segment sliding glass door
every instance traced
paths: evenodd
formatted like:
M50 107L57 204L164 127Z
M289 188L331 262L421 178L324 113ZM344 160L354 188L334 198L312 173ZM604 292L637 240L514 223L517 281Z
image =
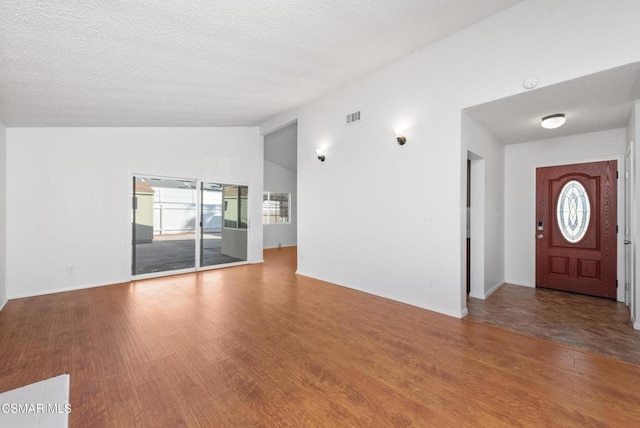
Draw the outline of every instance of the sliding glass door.
M239 185L204 182L165 177L140 176L136 175L132 177L133 192L132 223L132 276L184 270L243 262L247 261L248 195L248 187Z
M132 274L135 275L195 268L196 221L197 203L196 181L139 176L133 176L133 239Z
M248 188L244 186L230 185L215 183L203 183L201 185L201 216L202 220L200 266L211 266L220 264L235 263L247 260L247 202Z

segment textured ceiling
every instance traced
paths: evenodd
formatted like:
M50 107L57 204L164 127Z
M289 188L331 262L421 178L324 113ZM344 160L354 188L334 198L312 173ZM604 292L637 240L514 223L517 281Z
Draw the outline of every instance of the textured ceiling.
M466 109L470 116L487 127L501 143L509 144L540 140L624 127L629 122L633 101L640 98L640 63L634 63L509 97ZM554 129L545 129L540 126L542 117L557 113L565 113L567 121L562 127Z
M81 1L71 0L1 0L0 5L0 120L8 126L208 126L255 125L267 118L307 102L337 87L515 4L520 0L405 0L401 1L339 0L217 0L164 1L108 0Z

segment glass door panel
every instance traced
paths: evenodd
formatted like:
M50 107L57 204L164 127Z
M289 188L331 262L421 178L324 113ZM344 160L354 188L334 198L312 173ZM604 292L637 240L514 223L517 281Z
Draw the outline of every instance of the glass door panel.
M196 219L197 207L196 181L170 178L161 178L142 176L133 176L133 188L132 275L136 275L195 268Z
M247 205L248 188L244 186L230 185L218 183L210 183L202 182L201 187L201 216L202 220L200 266L211 266L220 264L235 263L247 260Z

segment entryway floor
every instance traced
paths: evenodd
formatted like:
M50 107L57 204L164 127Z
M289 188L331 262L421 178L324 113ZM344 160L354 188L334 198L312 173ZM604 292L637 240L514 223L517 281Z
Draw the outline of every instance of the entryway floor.
M465 319L548 340L630 363L640 366L640 331L633 329L628 310L624 304L610 300L550 290L505 284L486 300L467 298L468 314Z

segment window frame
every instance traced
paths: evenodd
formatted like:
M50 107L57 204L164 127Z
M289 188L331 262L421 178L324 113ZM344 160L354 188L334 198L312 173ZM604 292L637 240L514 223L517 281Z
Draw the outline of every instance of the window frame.
M289 192L281 192L263 191L262 216L262 225L274 225L291 224L292 222L291 210L292 194ZM286 203L287 201L287 211L286 215L287 221L275 222L271 222L272 215L268 210L265 216L265 209L270 210L271 208L270 203L278 203L282 200L272 200L271 195L287 195ZM283 218L283 216L279 214L274 215L279 218ZM274 209L279 210L280 206L278 204ZM265 207L265 202L268 202L267 207ZM266 222L264 221L266 216Z

